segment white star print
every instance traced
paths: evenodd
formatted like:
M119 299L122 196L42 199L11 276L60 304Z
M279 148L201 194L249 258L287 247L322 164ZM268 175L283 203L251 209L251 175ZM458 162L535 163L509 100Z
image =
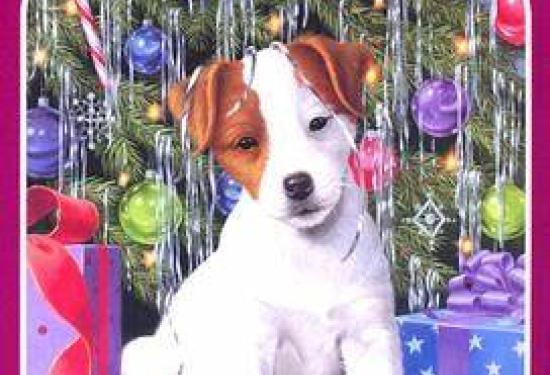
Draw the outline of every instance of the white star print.
M424 340L423 339L419 339L415 336L413 336L411 340L407 342L406 343L406 344L409 348L409 354L413 354L415 352L421 353L422 349L421 347L424 342Z
M495 361L493 361L488 365L486 365L486 367L488 371L488 375L500 375L500 370L502 366L498 365L497 365Z
M437 375L434 372L433 368L431 365L428 369L424 370L420 370L420 375Z
M517 353L518 358L519 358L523 357L525 349L525 346L523 341L517 341L516 345L514 346L512 350Z
M477 335L474 335L470 338L469 343L469 350L470 352L476 349L481 350L483 349L481 343L483 338Z

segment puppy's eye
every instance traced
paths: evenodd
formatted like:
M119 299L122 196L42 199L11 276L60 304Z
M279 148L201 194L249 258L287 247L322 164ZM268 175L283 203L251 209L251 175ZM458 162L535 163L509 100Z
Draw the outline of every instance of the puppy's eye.
M314 131L313 132L322 130L327 124L330 119L330 117L316 117L310 121L309 126L310 131Z
M255 138L251 137L241 137L237 142L235 146L237 148L243 150L250 150L254 148L259 146L258 142Z

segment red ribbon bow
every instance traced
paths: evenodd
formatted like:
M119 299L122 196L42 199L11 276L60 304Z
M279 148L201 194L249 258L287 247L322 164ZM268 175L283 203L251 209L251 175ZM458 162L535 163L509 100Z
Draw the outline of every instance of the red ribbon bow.
M51 366L48 375L91 375L92 365L96 350L92 326L92 315L87 287L83 274L75 260L63 245L81 243L89 240L98 229L99 215L96 206L89 201L68 197L46 187L34 186L27 191L27 226L31 226L56 209L57 225L53 231L45 235L29 235L27 241L27 254L28 266L36 283L44 298L59 316L72 326L78 334L78 338L62 351ZM99 361L99 374L106 374L105 360ZM107 257L106 251L99 252ZM102 263L109 262L104 259Z

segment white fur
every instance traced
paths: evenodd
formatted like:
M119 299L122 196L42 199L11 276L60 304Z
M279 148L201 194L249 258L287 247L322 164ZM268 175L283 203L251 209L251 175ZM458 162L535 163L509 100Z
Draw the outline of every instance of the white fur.
M252 88L258 93L269 137L269 156L262 179L257 201L245 193L229 217L222 232L218 249L181 287L168 314L153 337L138 339L125 347L122 360L122 375L177 375L181 365L183 375L398 375L402 373L400 348L394 317L393 296L387 261L383 255L375 226L369 217L354 252L345 260L355 235L363 195L344 178L346 156L350 148L342 131L333 120L320 132L311 133L307 128L311 118L330 114L308 90L300 87L294 78L291 66L285 56L272 50L261 50L258 55ZM282 182L285 176L300 171L307 172L314 178L315 190L311 197L297 206L285 197ZM302 206L319 210L309 215L294 215ZM350 130L353 124L343 117ZM250 61L245 60L245 67L250 67Z

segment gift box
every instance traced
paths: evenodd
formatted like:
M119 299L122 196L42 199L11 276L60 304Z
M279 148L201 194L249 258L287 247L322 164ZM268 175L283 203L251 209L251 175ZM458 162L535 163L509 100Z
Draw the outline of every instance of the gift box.
M401 336L404 370L406 375L522 375L524 371L524 326L515 319L508 317L484 316L472 314L458 314L445 310L439 310L429 316L422 313L403 316L397 318Z
M68 196L45 186L32 186L27 191L27 228L31 227L50 217L56 220L55 225L50 232L42 234L28 234L26 243L27 277L26 295L27 301L27 354L26 373L30 375L120 375L121 331L121 269L119 249L113 246L99 245L80 245L94 238L99 226L99 213L93 202Z
M121 327L121 281L120 249L113 246L89 245L65 246L67 257L58 262L58 257L51 262L44 262L45 267L35 266L30 262L27 273L27 374L32 375L78 375L89 372L93 375L120 375ZM78 285L85 287L79 291Z

